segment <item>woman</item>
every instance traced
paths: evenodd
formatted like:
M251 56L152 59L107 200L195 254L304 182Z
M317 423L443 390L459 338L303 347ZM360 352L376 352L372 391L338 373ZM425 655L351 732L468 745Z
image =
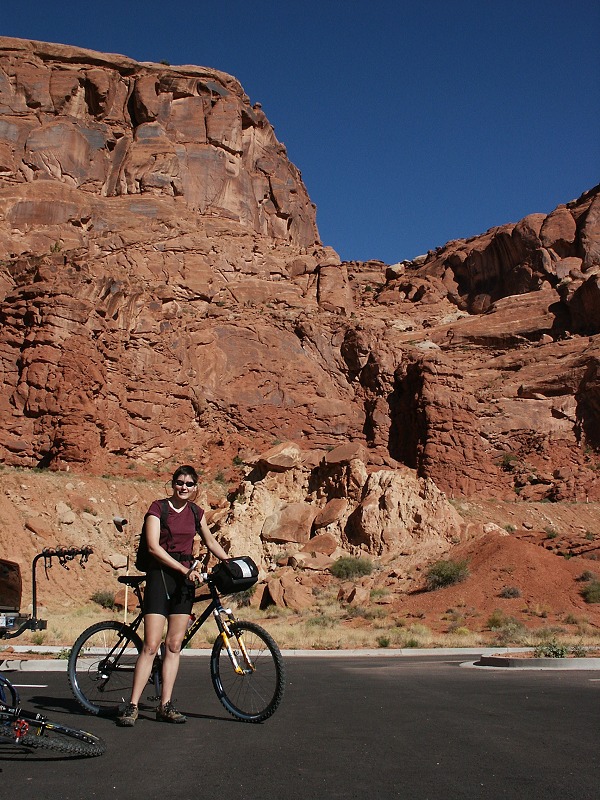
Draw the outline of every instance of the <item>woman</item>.
M193 542L197 526L201 537L208 550L220 560L227 559L228 555L218 543L208 528L203 510L191 503L197 491L198 476L193 467L185 465L178 468L172 476L172 496L166 501L153 501L145 518L144 530L153 565L147 572L144 600L144 645L136 663L131 700L116 721L120 726L134 726L138 716L138 701L148 682L155 655L161 644L166 617L167 627L162 673L162 691L159 706L156 711L157 720L174 723L186 723L186 717L175 709L171 699L179 664L181 647L192 608L196 581L201 581L201 574L192 555Z

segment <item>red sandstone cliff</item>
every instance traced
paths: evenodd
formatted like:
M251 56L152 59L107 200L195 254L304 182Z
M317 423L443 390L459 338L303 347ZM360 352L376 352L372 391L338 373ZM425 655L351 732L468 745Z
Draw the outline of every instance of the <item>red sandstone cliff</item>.
M237 491L229 497L203 496L225 545L250 552L270 570L283 546L298 569L323 570L337 553L366 551L383 559L402 555L404 572L482 531L458 515L440 491L453 498L493 497L514 500L599 500L600 394L600 193L598 187L547 215L537 213L469 240L453 241L408 263L344 262L319 242L314 210L298 172L258 104L252 106L235 78L206 68L164 66L57 45L0 38L0 460L8 466L100 475L167 476L182 460L199 465L208 480L218 474ZM6 492L5 518L25 527L27 539L5 537L3 552L33 554L40 545L93 539L110 572L128 547L112 539L109 504L145 505L149 498L138 488L126 499L120 486L88 485L79 477L38 500L14 475ZM300 590L289 576L271 592L295 596ZM400 572L391 566L385 579L396 586Z

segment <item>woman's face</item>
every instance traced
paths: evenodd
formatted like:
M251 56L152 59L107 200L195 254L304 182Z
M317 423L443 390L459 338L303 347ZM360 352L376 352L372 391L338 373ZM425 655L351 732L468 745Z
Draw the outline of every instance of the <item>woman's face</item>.
M193 478L187 474L181 474L173 482L173 491L175 496L182 500L188 500L192 495L196 488L196 484Z

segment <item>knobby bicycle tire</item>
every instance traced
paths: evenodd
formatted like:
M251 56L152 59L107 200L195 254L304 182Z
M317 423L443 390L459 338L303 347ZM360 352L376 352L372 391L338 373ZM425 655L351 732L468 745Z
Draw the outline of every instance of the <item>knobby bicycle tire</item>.
M21 712L16 717L11 713L0 712L0 742L30 749L41 749L84 757L93 757L103 755L106 750L106 745L102 739L86 731L72 728L52 721L32 719L27 713ZM17 743L15 740L14 726L17 722L26 723L28 729Z
M1 702L8 706L15 707L19 705L19 696L15 687L7 679L0 675L0 702Z
M283 697L285 681L285 674L283 661L279 648L268 632L254 623L241 621L231 624L232 637L228 640L240 664L244 665L244 656L237 637L242 635L245 648L252 662L252 669L246 669L242 675L235 672L222 637L220 634L213 646L210 665L212 682L220 702L229 713L240 721L252 723L259 723L267 719L276 711Z
M137 658L142 649L142 640L128 625L114 621L106 621L95 624L83 631L74 644L70 654L68 665L68 681L75 698L86 711L95 715L110 716L114 715L129 701L133 682L133 674Z

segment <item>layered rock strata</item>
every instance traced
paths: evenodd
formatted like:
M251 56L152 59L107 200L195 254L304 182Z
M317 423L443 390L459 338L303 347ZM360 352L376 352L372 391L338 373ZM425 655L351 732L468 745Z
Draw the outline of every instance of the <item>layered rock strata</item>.
M258 104L251 104L235 78L207 68L141 64L126 58L36 42L0 38L0 458L9 465L116 474L167 474L181 461L195 462L210 477L239 480L239 465L279 441L295 440L306 452L361 448L366 471L409 469L450 495L550 499L598 498L599 247L598 187L548 214L536 214L470 239L451 242L413 261L396 264L341 262L335 251L319 243L314 210L301 179ZM343 522L348 544L378 547L362 513Z

